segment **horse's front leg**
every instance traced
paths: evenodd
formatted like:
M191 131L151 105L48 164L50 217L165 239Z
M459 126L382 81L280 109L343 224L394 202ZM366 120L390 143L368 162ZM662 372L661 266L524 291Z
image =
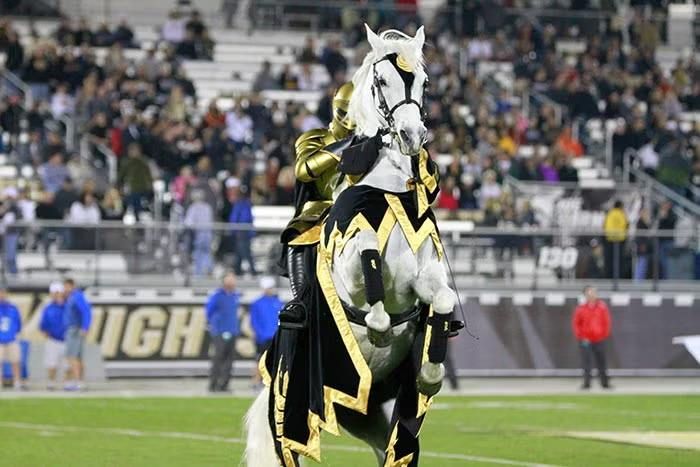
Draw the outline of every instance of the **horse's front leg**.
M427 255L422 251L425 261L421 261L420 268L414 286L414 290L422 302L432 305L433 315L428 321L431 331L430 341L428 347L428 361L423 364L419 373L417 381L418 388L421 393L431 396L437 393L440 389L445 373L443 362L445 361L447 350L447 342L450 324L450 316L455 306L457 299L456 293L448 286L447 275L443 263L439 261L434 254Z
M359 261L350 261L346 263L346 268L352 269L345 272L344 276L351 282L349 290L356 290L361 286L364 290L365 297L370 309L364 320L367 326L368 338L371 344L378 347L385 347L390 344L392 335L390 316L385 310L384 305L385 292L382 274L382 259L379 251L377 235L373 230L361 230L352 241L355 255L359 256Z

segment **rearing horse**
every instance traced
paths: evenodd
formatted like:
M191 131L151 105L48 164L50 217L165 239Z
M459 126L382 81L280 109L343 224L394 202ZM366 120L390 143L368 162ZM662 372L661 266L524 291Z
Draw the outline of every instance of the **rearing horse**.
M423 148L427 132L423 120L423 95L427 80L422 58L424 35L422 26L413 38L393 29L378 36L367 27L367 37L372 49L353 77L354 90L347 113L363 142L343 150L340 165L342 172L345 162L373 150L376 160L367 173L353 174L351 168L337 188L337 196L322 229L315 270L315 307L309 311L309 329L290 338L282 329L260 366L268 386L258 397L247 414L248 441L246 453L248 466L297 466L299 453L320 461L320 429L339 435L339 426L371 445L380 466L415 466L418 462L418 433L432 396L438 392L443 378L447 336L454 335L457 327L449 318L456 302L456 294L448 285L443 252L436 223L429 204L438 192L436 168ZM394 399L393 413L385 413L381 405Z

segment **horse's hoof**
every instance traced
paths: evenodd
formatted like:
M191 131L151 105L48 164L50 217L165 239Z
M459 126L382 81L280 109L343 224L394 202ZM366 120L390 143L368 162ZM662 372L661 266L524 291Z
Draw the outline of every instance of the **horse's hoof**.
M367 333L369 341L373 346L381 348L389 346L393 337L393 333L391 328L385 331L378 331L368 327L367 329Z
M445 370L443 365L427 362L422 367L416 381L418 391L426 396L431 397L438 393L441 388Z
M428 397L432 397L437 394L440 390L442 385L442 379L436 383L431 383L425 382L422 378L418 377L416 381L417 387L418 392Z

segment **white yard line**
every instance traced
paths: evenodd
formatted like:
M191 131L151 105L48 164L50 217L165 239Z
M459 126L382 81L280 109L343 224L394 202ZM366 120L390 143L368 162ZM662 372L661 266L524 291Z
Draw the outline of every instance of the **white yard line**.
M238 438L234 438L186 432L158 431L146 431L130 429L57 425L41 424L18 422L0 421L0 427L36 431L43 436L50 436L50 433L83 432L100 433L110 435L115 435L139 437L149 437L192 440L234 444L245 444L245 440ZM550 464L533 463L500 458L478 456L454 453L446 453L430 451L421 451L421 457L449 460L455 460L524 467L557 467ZM326 444L323 449L347 452L368 452L369 449L351 446Z

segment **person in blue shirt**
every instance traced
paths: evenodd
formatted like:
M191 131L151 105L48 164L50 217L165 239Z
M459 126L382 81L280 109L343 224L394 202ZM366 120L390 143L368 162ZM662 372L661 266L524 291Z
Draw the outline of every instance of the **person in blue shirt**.
M75 286L75 282L71 279L66 279L63 284L64 288L65 300L64 325L65 327L65 355L70 367L70 379L65 386L65 390L81 390L83 387L83 365L82 358L85 338L90 327L92 314L90 305L87 301L82 291Z
M48 374L48 380L47 389L52 391L55 387L57 369L63 366L65 354L65 345L64 341L65 333L64 315L65 307L64 287L62 283L58 282L54 282L50 284L49 290L51 298L51 302L43 309L39 327L41 332L45 335L46 339L44 347L44 364Z
M229 191L229 199L232 204L231 211L228 219L229 223L240 225L239 230L235 230L233 234L235 254L233 268L237 275L242 275L242 264L244 260L248 263L251 275L257 275L251 249L251 242L256 233L252 230L253 222L253 218L251 201L241 193L240 182L237 178L232 177L226 181L226 186Z
M263 295L250 304L249 312L251 325L254 332L258 359L263 353L269 346L277 330L280 311L284 305L277 295L275 288L275 281L273 277L265 276L260 281L260 285L263 290ZM256 371L253 377L253 386L259 386L261 378L257 365L256 366Z
M17 389L22 388L20 365L20 361L21 357L20 348L17 338L22 328L21 316L16 306L8 301L6 288L0 286L0 370L5 362L7 362L11 364L14 386ZM0 380L2 371L0 371Z
M210 337L210 341L214 348L211 363L209 386L210 392L228 392L228 388L234 359L235 339L239 334L239 324L238 311L240 300L240 295L236 289L236 276L232 273L227 273L223 280L222 287L216 290L209 298L205 307L206 315Z

